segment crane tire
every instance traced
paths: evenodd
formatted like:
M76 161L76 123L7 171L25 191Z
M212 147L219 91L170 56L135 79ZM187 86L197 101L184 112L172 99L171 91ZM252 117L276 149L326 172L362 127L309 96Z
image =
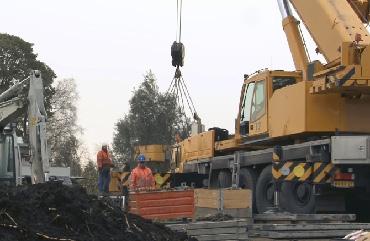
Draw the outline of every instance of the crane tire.
M309 214L315 212L315 208L316 202L314 192L313 185L309 183L299 182L283 182L281 186L280 200L280 204L282 208L286 211L293 213L304 214Z
M257 175L255 171L251 168L242 168L240 169L239 180L239 187L244 189L248 189L252 191L252 196L253 194L252 200L252 204L254 214L257 211L255 203L256 203L256 192L255 192L257 180Z
M232 176L230 171L225 169L220 171L218 175L218 180L219 188L228 188L232 186Z
M258 213L262 213L267 212L269 208L273 207L274 195L274 184L272 174L272 167L273 166L269 165L263 169L258 178L256 186L256 206Z
M219 186L218 179L218 171L212 171L211 176L209 180L209 183L208 188L213 189L219 188L217 187Z

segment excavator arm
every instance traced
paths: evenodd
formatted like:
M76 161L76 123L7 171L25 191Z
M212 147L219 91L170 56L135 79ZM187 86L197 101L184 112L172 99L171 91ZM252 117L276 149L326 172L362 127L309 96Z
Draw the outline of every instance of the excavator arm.
M47 145L46 126L46 119L47 117L44 105L43 83L42 82L41 73L38 71L32 71L30 78L30 82L28 96L28 117L29 123L28 127L29 131L29 142L31 154L31 163L32 183L39 183L47 181L47 174L49 171L49 157Z
M33 184L45 182L49 171L49 157L47 145L46 126L46 113L44 105L43 85L41 75L39 71L31 71L30 76L24 80L16 84L0 95L0 127L3 132L0 135L1 139L7 139L11 135L3 133L5 128L18 117L27 113L28 119L28 129L31 169L31 180ZM0 155L2 159L0 159L0 179L15 178L16 184L20 184L20 180L22 176L21 169L21 159L17 152L16 136L14 134L11 142L1 142L0 143ZM12 155L1 153L5 151L8 152L13 148ZM2 147L3 144L10 145L12 143L13 147ZM24 89L28 87L27 97L25 96Z

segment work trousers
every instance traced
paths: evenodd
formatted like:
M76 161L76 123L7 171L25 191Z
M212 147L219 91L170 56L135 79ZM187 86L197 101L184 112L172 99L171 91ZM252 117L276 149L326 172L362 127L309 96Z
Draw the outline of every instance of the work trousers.
M99 172L98 183L98 188L101 193L107 193L109 192L110 174L110 167L103 167L101 171Z
M103 192L102 181L102 171L99 171L98 174L98 189L99 193L102 193Z

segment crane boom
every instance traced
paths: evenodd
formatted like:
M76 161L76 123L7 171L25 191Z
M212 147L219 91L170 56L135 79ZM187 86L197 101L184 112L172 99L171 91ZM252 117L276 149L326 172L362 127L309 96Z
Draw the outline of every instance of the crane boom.
M355 11L356 13L363 22L363 23L368 24L370 20L370 7L369 0L348 0L352 7Z
M298 20L294 17L290 8L288 0L278 0L280 11L283 19L282 21L283 29L287 37L288 44L292 55L293 60L296 70L304 71L305 73L308 63L309 65L309 59L305 48L303 39L300 33L299 24Z
M341 58L342 54L341 53L342 43L351 43L356 41L356 35L360 34L362 39L361 44L364 45L370 45L370 34L359 17L351 6L347 0L297 0L290 0L290 1L308 30L310 34L316 43L321 54L322 53L328 63L335 61Z

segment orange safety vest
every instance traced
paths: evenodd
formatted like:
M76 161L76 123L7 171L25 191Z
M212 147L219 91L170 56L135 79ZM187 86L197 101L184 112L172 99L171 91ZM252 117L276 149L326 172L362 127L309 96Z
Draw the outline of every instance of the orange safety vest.
M98 168L101 168L105 166L110 166L112 165L112 161L109 157L108 152L106 152L102 150L100 150L97 155L97 162Z
M146 167L142 168L141 167L137 167L133 169L130 176L130 188L131 190L138 189L146 189L155 188L155 182L151 169Z

